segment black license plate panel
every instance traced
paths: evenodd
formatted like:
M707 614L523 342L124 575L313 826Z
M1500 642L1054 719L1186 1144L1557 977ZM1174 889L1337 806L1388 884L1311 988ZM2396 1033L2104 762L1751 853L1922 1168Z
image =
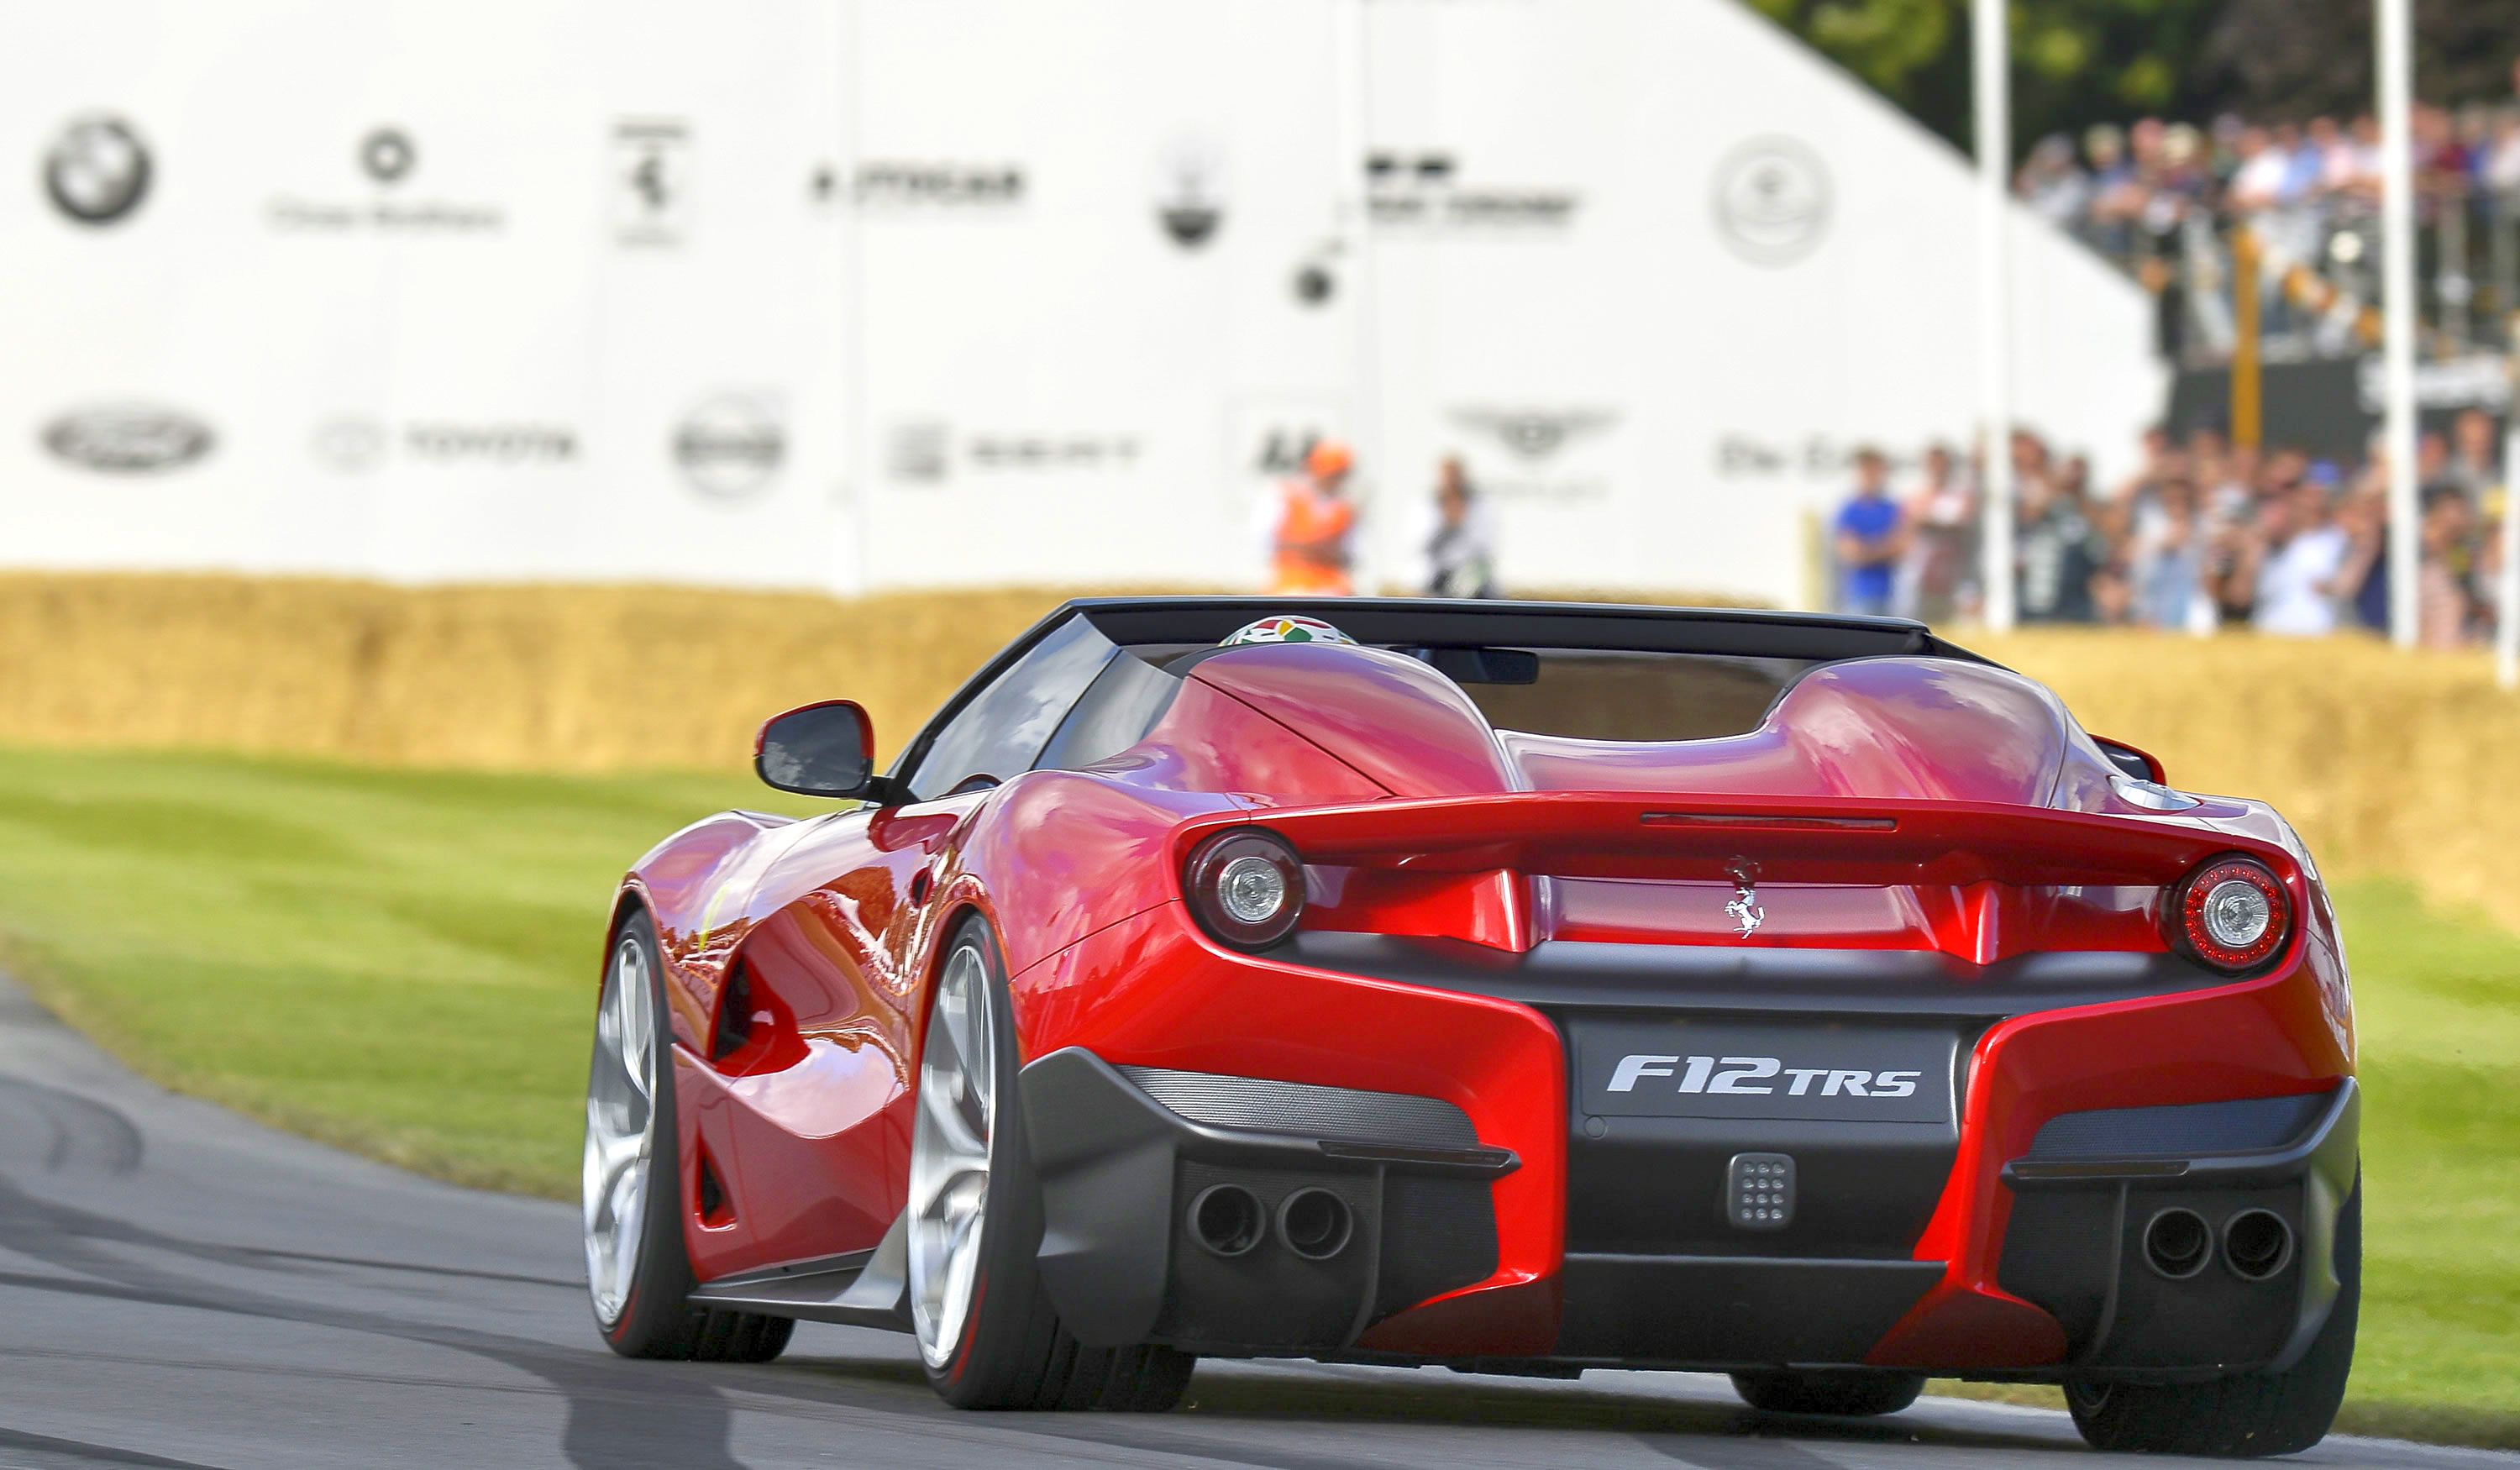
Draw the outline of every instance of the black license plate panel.
M1957 1033L1929 1027L1674 1018L1642 1020L1594 1019L1573 1025L1572 1048L1578 1107L1589 1116L1732 1120L1808 1120L1944 1124L1953 1122Z

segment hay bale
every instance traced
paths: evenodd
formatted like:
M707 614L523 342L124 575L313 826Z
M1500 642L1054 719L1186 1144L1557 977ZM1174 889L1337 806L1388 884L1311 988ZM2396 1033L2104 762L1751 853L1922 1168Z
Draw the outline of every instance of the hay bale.
M2053 688L2089 729L2146 748L2162 759L2174 783L2189 789L2249 795L2272 802L2297 825L2326 870L2413 877L2434 897L2482 907L2506 926L2520 927L2520 890L2506 876L2520 857L2520 795L2504 774L2520 761L2520 697L2496 687L2489 658L2479 653L2399 650L2365 636L2295 641L2232 633L2210 639L2123 631L2043 630L1963 641Z
M0 741L38 745L229 749L413 766L565 771L741 769L760 718L800 701L844 695L865 703L885 748L894 748L988 655L1068 594L1049 588L900 593L858 599L624 586L398 587L321 579L0 573ZM2495 688L2483 655L2399 652L2373 640L2208 639L2099 630L2044 630L1969 642L2056 689L2091 729L2153 750L2182 786L2261 796L2284 809L2332 870L2416 876L2435 896L2472 903L2520 927L2520 889L2502 879L2520 856L2520 797L2499 774L2520 757L2520 700Z

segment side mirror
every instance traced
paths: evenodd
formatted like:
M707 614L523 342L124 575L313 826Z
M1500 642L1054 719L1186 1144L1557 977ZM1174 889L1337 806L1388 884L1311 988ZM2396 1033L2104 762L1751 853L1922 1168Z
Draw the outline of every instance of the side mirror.
M2092 736L2103 755L2124 775L2158 784L2167 785L2166 774L2160 761L2150 753L2121 741L2099 736Z
M763 724L756 740L755 769L761 780L774 788L807 795L845 798L873 796L881 780L874 773L872 726L863 708L851 700L832 700L798 707L775 716Z

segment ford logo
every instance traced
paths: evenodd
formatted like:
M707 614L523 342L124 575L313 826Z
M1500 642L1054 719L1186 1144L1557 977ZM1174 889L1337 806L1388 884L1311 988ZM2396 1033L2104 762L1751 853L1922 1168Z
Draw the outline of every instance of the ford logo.
M203 457L213 445L213 434L205 424L184 414L164 409L128 405L93 408L66 413L45 426L40 437L47 450L65 462L101 472L133 474L158 472L180 468Z

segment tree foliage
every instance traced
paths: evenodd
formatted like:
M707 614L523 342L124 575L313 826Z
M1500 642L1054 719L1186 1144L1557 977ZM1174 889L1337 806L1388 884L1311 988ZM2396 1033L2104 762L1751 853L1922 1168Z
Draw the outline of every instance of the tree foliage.
M2318 112L2344 113L2371 108L2373 17L2371 0L2228 0L2199 61L2200 68L2229 88L2249 112L2299 119ZM2513 100L2515 56L2520 56L2520 14L2502 0L2413 0L2416 22L2416 90L2425 100L2446 104Z
M2009 0L2015 152L2046 134L2155 114L2202 123L2227 111L2250 117L2292 118L2369 110L2372 91L2372 0ZM1856 73L1937 132L1965 149L1971 130L1969 0L1746 0L1750 5ZM2417 0L2417 88L2422 97L2445 103L2510 100L2520 32L2506 0Z

